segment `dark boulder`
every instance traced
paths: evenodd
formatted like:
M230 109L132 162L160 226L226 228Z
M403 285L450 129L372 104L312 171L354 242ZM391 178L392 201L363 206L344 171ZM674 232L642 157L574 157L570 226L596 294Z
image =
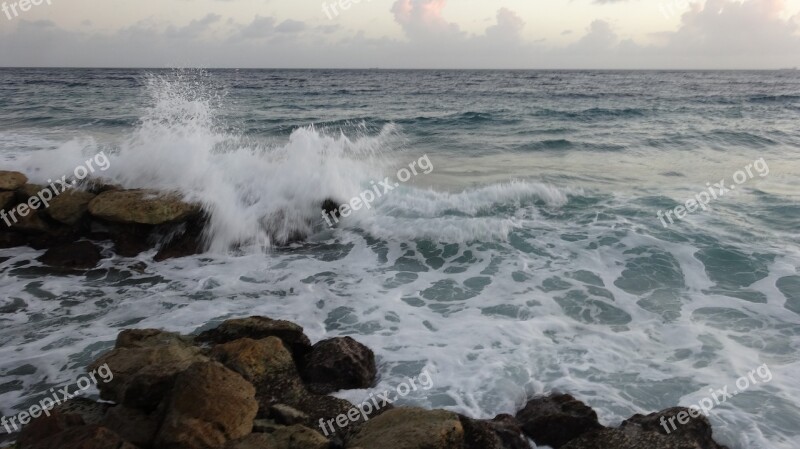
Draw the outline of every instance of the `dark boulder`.
M518 412L516 418L521 424L524 432L539 445L547 445L557 449L584 433L604 428L599 424L597 415L593 409L568 394L550 394L552 395L531 399L522 410Z
M337 337L318 342L313 347L307 359L304 371L304 377L309 383L309 388L316 393L325 394L346 389L362 389L371 387L375 381L377 373L374 353L369 348L349 337Z
M103 258L99 247L88 241L77 242L58 246L49 249L41 256L37 260L49 266L68 269L90 269L96 267L99 261Z

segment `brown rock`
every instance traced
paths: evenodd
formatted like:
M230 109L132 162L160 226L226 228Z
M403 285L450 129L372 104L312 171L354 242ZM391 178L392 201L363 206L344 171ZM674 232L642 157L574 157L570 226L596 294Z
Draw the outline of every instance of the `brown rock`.
M27 177L23 174L18 172L10 171L0 171L0 190L15 190L23 186L27 181Z
M714 441L710 424L705 416L689 409L680 406L644 416L638 414L623 422L618 429L609 429L588 433L566 444L563 449L596 449L612 447L616 449L636 449L645 447L649 449L727 449ZM678 417L685 423L680 425ZM669 422L671 418L674 426Z
M51 410L49 416L43 415L33 420L26 426L22 430L17 440L17 447L22 448L33 447L42 441L72 428L83 426L85 423L81 416L77 414L63 413L56 410Z
M311 349L311 344L302 327L292 322L281 320L274 320L268 317L254 316L252 317L226 320L216 328L203 332L197 337L197 341L215 343L220 344L243 338L249 338L257 340L272 336L281 339L285 346L290 349L296 361L302 360Z
M45 233L46 234L54 233L58 230L42 218L40 211L27 209L27 214L23 216L17 212L15 215L17 221L11 225L11 230L29 234ZM2 226L6 226L4 222Z
M199 214L201 209L196 205L185 203L179 196L172 194L165 194L149 190L111 190L101 193L89 203L89 212L95 217L112 222L151 225L157 225L184 221Z
M269 408L269 416L281 425L289 425L300 424L308 421L308 415L294 408L284 404L276 404Z
M106 414L101 423L104 426L115 432L121 437L131 443L144 448L152 447L161 419L159 412L147 413L140 410L119 405L110 409Z
M509 415L499 415L492 420L476 420L463 416L459 415L460 421L464 429L465 439L464 449L531 449L527 440L515 418Z
M259 340L245 338L215 346L210 356L242 376L247 380L256 385L266 384L275 389L296 388L301 387L300 379L291 354L284 346L281 340L275 337L269 337Z
M191 337L184 336L176 333L155 329L127 329L119 332L115 345L116 348L149 348L174 344L181 346L190 347L193 343Z
M55 267L70 269L90 269L95 267L102 258L99 247L88 241L82 241L54 247L48 250L41 256L37 260L47 265Z
M34 444L24 446L20 444L19 449L52 449L56 448L61 449L137 449L137 447L125 441L118 435L109 429L96 425L87 425L69 429L65 431L44 439Z
M0 191L0 209L5 209L13 204L13 201L15 197L15 193L12 191Z
M27 183L17 189L16 194L17 201L21 203L27 203L31 197L35 197L42 191L46 189L51 190L49 187L43 185ZM43 203L42 205L39 199L33 204L39 204L34 208L38 209L43 208Z
M524 432L539 445L547 445L557 449L586 432L603 428L599 423L596 413L589 407L568 394L553 394L545 397L535 398L529 401L516 417L521 424Z
M70 189L53 198L50 202L50 206L46 210L47 214L55 220L67 225L73 226L87 216L89 202L96 197L94 194L87 192L78 190Z
M316 393L325 394L345 389L361 389L370 387L374 384L377 373L374 353L368 348L350 337L337 337L316 343L307 358L304 374L304 378L311 384L309 388Z
M255 398L255 388L238 374L215 362L201 362L193 365L185 371L179 374L167 405L165 418L157 434L155 446L166 449L201 449L222 447L228 440L241 438L251 433L258 408Z
M464 444L464 430L458 416L454 413L442 410L435 410L431 411L415 408L396 408L380 415L365 423L349 442L348 447L359 447L365 449L384 449L388 448L397 449L462 449Z
M328 449L331 442L317 432L304 426L297 425L288 427L281 427L270 433L255 433L238 440L232 441L225 445L225 449Z
M106 364L113 374L113 379L107 383L98 383L101 398L149 412L155 409L166 396L173 386L176 376L194 363L208 360L199 349L182 342L171 341L160 344L143 345L143 347L118 347L105 354L89 366L89 370L94 370Z

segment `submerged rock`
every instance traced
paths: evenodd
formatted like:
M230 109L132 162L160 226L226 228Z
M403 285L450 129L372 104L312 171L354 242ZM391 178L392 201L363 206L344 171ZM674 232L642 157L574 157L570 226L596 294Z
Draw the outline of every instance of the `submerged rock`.
M187 203L175 194L167 195L156 191L137 189L135 190L109 190L101 193L90 202L88 209L92 216L111 222L133 224L157 225L184 221L199 214L201 209L196 205Z
M0 171L0 190L14 190L18 189L27 183L27 177L23 174L19 172L11 171Z
M88 241L81 241L51 248L42 255L37 260L49 266L70 269L90 269L96 267L102 257L99 247Z

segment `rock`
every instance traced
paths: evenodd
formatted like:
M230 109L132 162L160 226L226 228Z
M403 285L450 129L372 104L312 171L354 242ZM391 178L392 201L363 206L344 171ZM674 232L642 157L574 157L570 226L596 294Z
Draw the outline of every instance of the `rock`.
M145 251L152 249L154 245L149 239L153 231L153 226L122 224L115 224L110 226L111 238L114 244L114 252L119 255L125 257L135 257Z
M148 413L135 409L119 405L110 409L100 424L115 432L121 437L131 443L144 448L152 447L152 445L161 422L161 417L158 412Z
M89 370L94 370L106 364L114 375L110 382L97 384L103 399L112 401L149 412L155 409L173 386L176 376L194 363L208 361L199 348L192 347L185 343L167 338L168 341L159 344L153 339L149 343L131 347L119 346L102 356L89 366ZM136 339L124 336L121 339L124 343Z
M535 398L529 401L516 417L521 424L524 432L539 445L547 445L557 449L585 432L602 429L595 412L589 407L568 394L553 394L545 397Z
M109 190L99 194L89 204L89 212L94 217L112 222L133 224L156 225L184 221L200 213L200 208L196 205L186 203L176 195L166 195L152 190Z
M16 198L19 203L27 203L31 197L37 197L39 193L45 190L51 190L51 197L54 197L56 195L52 195L52 189L44 185L27 183L22 186L16 191ZM44 208L40 201L36 202L40 204L34 209Z
M13 204L13 201L15 197L15 193L12 191L0 191L0 209L5 209Z
M27 445L18 444L19 449L52 449L56 448L61 449L137 449L137 447L125 441L118 435L112 431L104 427L97 425L84 425L86 426L73 427L49 437L41 439L35 443Z
M189 348L193 343L191 337L184 336L177 333L169 332L156 329L127 329L120 332L117 337L115 345L116 348L149 348L169 345L174 344Z
M277 424L274 420L266 419L255 419L253 425L253 433L272 433L279 428L283 427L285 426Z
M311 349L311 344L302 327L292 322L281 320L274 320L267 317L254 316L252 317L226 320L216 328L203 332L197 337L197 341L221 344L242 338L249 338L257 340L272 336L281 339L285 346L290 349L296 361L301 361Z
M11 230L27 234L38 234L36 233L50 234L56 232L56 228L43 219L40 211L27 209L27 214L23 216L19 213L15 214L16 222L12 222ZM6 226L4 222L2 226Z
M174 238L162 246L153 259L158 262L169 259L185 257L202 253L204 250L203 239L204 221L196 223L189 223L180 235Z
M609 448L620 449L728 449L715 443L711 435L711 428L706 419L701 415L697 418L693 418L685 425L678 424L676 420L676 430L672 429L668 422L668 418L675 418L680 412L688 415L689 409L681 408L672 408L664 411L645 416L637 415L626 421L617 429L607 429L586 433L564 445L561 449L605 449ZM662 416L671 432L668 434L660 422ZM682 414L681 418L685 421L687 417Z
M51 412L57 412L66 415L76 415L80 416L84 424L97 424L101 423L104 417L112 405L106 403L102 403L86 398L80 397L76 397L53 408Z
M95 198L94 194L87 192L78 190L70 189L53 198L50 202L49 208L45 209L47 214L55 220L64 224L72 226L76 224L86 217L88 212L88 206L91 200Z
M5 223L0 222L0 248L12 248L26 245L27 241L24 235L16 232L6 232L1 229L5 229Z
M644 416L640 415L635 415L622 423L618 429L610 429L586 434L564 446L564 449L574 449L603 448L612 447L616 449L636 449L644 447L651 449L727 449L714 441L711 427L706 417L696 411L681 407L677 407ZM681 425L678 418L685 423Z
M27 177L23 174L18 172L10 171L0 171L0 190L14 190L18 189L24 185L28 181Z
M259 386L265 384L274 389L280 390L299 388L301 384L291 353L285 348L281 340L275 337L268 337L260 340L245 338L215 346L210 355L213 358L239 374L251 383Z
M280 428L268 435L272 438L273 442L271 447L278 449L326 449L330 447L330 441L316 431L301 425L294 425L286 427Z
M96 267L99 261L103 258L99 247L87 240L54 247L48 250L41 256L36 259L47 265L55 267L70 269L90 269Z
M374 353L368 348L350 337L337 337L316 343L307 358L304 373L304 378L311 383L310 390L320 394L326 394L345 389L361 389L368 388L374 384L377 373Z
M255 398L255 388L238 374L215 362L198 362L178 375L172 392L167 403L165 418L156 436L155 446L173 449L201 449L222 447L227 441L241 438L251 433L258 408Z
M359 447L365 449L462 449L464 442L464 430L458 416L454 413L442 410L435 410L431 411L415 408L397 408L386 412L366 422L348 443L348 448Z
M276 404L269 408L269 416L281 425L291 425L303 423L308 421L308 415L294 408L284 404Z
M50 410L50 416L43 415L33 420L26 426L22 430L17 439L17 446L20 448L27 448L32 447L38 444L42 441L59 434L69 429L86 425L81 416L76 414L62 413L57 410Z
M463 416L459 415L460 421L464 429L465 449L530 449L528 441L514 417L507 415L499 415L492 420L476 420Z

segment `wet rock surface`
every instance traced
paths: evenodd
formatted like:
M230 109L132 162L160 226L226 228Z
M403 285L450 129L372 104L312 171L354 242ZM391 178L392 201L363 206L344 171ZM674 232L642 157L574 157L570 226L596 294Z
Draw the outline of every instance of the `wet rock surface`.
M714 442L709 422L701 415L685 421L688 409L674 408L647 415L635 415L616 428L603 428L592 408L566 393L533 398L515 416L500 415L491 420L479 420L444 410L384 406L363 415L348 401L314 392L314 386L324 385L351 388L374 382L375 364L373 352L351 338L326 339L312 347L302 328L291 322L263 317L232 318L194 337L153 329L129 329L119 333L114 347L90 365L89 370L109 369L114 378L97 384L105 404L81 398L29 423L17 437L16 449L216 449L527 449L529 436L536 444L566 449L726 449ZM663 423L680 423L668 432ZM313 376L301 375L302 369L313 371Z

